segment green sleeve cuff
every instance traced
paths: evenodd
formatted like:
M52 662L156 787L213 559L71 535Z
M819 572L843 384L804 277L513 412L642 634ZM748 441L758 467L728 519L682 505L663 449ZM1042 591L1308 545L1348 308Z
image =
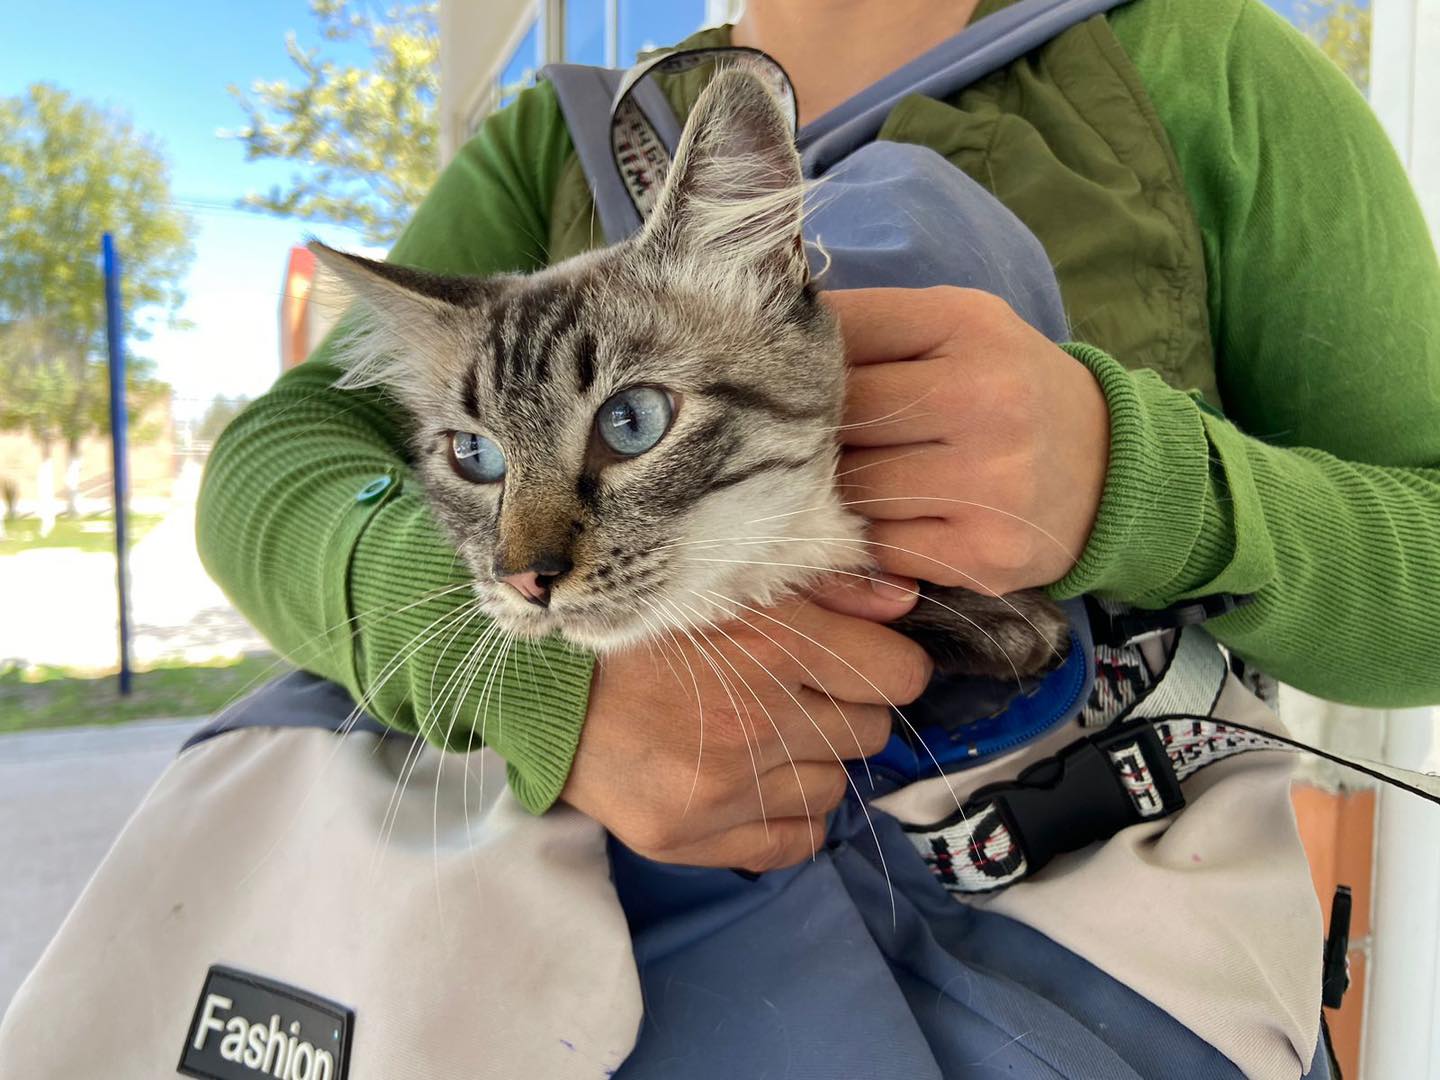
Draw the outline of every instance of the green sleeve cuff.
M1104 392L1110 412L1110 442L1107 475L1097 516L1085 549L1069 573L1048 588L1053 598L1062 599L1090 593L1144 607L1162 607L1193 591L1202 591L1217 569L1231 562L1233 547L1219 489L1224 483L1211 466L1211 450L1201 409L1192 397L1167 385L1152 370L1129 371L1097 347L1071 343L1062 347L1092 372Z
M356 542L349 575L349 607L363 631L355 636L357 690L369 694L365 707L389 726L423 734L430 743L460 753L488 745L506 760L511 789L528 811L541 814L557 800L569 774L588 705L594 657L556 639L533 641L493 633L493 624L475 607L475 597L449 543L417 495L399 492L376 509Z

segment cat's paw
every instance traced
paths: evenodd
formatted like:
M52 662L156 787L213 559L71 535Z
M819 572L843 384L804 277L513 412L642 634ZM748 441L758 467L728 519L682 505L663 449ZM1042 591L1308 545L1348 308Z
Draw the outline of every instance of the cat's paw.
M1064 611L1041 590L1027 590L1001 597L988 596L958 588L948 588L922 583L920 600L909 614L894 624L896 628L921 644L935 661L937 674L955 676L985 676L1003 679L1019 679L1041 674L1062 663L1069 649L1069 625Z

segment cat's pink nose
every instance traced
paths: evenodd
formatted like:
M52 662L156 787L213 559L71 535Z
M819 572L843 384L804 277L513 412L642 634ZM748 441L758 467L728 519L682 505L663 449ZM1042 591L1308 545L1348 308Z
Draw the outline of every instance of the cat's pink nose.
M550 584L556 575L542 575L532 571L508 575L501 578L504 583L512 587L530 602L542 607L547 607L549 602Z
M494 570L496 579L510 586L529 602L541 607L549 607L551 588L573 568L573 563L568 556L542 555L531 562L525 570L509 572L503 561L497 558Z

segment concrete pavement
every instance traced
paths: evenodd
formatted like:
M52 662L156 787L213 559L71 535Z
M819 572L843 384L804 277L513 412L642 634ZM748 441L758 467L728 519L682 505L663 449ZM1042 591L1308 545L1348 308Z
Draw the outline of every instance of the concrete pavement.
M89 727L0 735L0 877L0 1014L38 958L128 818L186 738L202 720L142 721L114 727Z
M194 542L194 514L200 476L200 465L190 461L176 481L173 502L164 519L132 548L129 561L133 661L142 666L165 660L197 662L267 649L264 639L243 619L203 568ZM117 662L116 573L114 555L61 548L36 548L0 558L0 594L7 610L20 616L0 619L0 661L96 670L113 667Z

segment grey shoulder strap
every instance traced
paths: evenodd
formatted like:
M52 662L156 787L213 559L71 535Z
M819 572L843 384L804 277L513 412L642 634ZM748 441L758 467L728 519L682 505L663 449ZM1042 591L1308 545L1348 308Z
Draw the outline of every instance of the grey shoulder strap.
M603 232L608 242L617 243L638 230L643 222L622 176L622 155L663 155L666 164L679 142L680 126L669 103L652 79L636 86L632 99L644 123L633 123L618 131L612 123L612 108L625 74L622 70L567 64L545 66L541 74L553 85L583 171L590 187Z
M1080 22L1128 0L1021 0L969 27L801 129L797 137L806 176L817 176L875 137L890 110L903 97L917 93L941 99L1003 67ZM552 84L589 186L606 239L613 244L639 229L643 218L622 170L629 155L644 174L662 180L679 140L681 125L653 79L640 80L627 100L633 108L616 112L625 73L619 70L567 64L545 66L541 74Z

